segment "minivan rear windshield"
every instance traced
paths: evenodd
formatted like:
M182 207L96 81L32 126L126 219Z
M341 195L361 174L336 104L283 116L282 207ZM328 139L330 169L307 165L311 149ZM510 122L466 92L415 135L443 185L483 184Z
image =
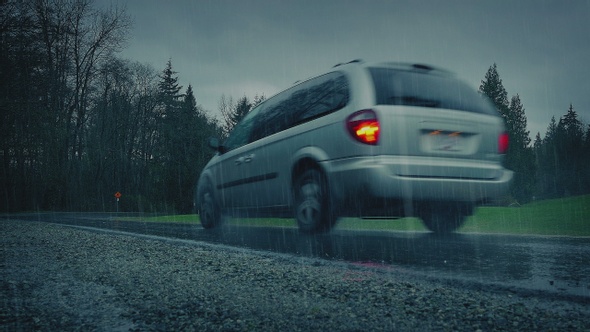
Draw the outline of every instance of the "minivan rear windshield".
M372 76L376 92L377 105L401 105L450 109L494 115L499 115L491 103L481 95L464 83L454 77L434 74L427 72L395 69L378 67L368 68Z

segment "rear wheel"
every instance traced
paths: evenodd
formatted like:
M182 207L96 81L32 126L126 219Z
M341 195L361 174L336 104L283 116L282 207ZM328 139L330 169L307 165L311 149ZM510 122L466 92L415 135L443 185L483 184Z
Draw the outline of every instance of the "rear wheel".
M420 216L425 226L431 231L435 233L442 234L454 232L464 224L467 216L472 214L471 213L474 208L468 205L463 206L450 203L447 205L440 204L434 207L427 208L421 212Z
M328 231L335 223L336 219L333 213L327 185L325 178L321 172L315 169L309 169L298 176L294 183L295 217L301 232L306 233L312 233L324 231Z

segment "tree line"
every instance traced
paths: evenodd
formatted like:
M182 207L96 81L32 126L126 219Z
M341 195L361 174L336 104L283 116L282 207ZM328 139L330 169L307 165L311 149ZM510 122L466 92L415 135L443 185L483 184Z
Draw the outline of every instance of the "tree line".
M20 2L1 2L0 7L0 111L2 115L0 153L1 172L0 211L68 210L109 211L115 208L114 192L122 192L121 209L132 211L158 211L191 212L195 181L200 171L214 152L204 145L208 136L221 136L230 129L198 106L192 85L184 89L178 83L178 78L170 60L160 73L151 66L118 58L116 54L122 48L131 25L129 16L123 10L114 7L104 10L94 9L90 0L36 0ZM234 114L237 104L227 106L226 114ZM245 96L238 105L242 108L251 105ZM232 115L231 121L237 121L237 115Z
M17 2L1 2L0 7L0 109L2 116L0 136L0 211L72 210L81 211L113 211L115 204L114 192L122 192L120 209L124 211L150 211L186 213L192 211L193 190L199 173L214 152L206 146L206 137L223 137L250 109L264 100L263 95L249 99L245 96L236 100L222 95L219 104L222 119L217 119L199 105L192 86L181 87L170 60L160 72L151 66L116 57L123 47L131 26L131 20L125 11L116 7L100 10L94 8L91 0L32 0ZM495 64L488 70L479 91L490 97L503 116L512 139L506 159L507 167L517 171L509 200L525 202L537 197L555 197L588 193L590 189L589 159L590 155L590 127L585 128L571 105L564 116L552 120L543 139L538 133L533 144L526 129L526 117L519 95L508 98Z
M499 76L496 64L493 64L488 70L478 90L491 100L504 118L510 139L510 146L505 159L505 166L516 173L506 203L525 203L535 199L543 199L585 194L590 194L590 125L585 126L571 103L565 113L557 121L554 116L550 121L544 138L537 132L534 142L531 143L530 133L527 129L527 121L524 107L517 93L508 100L508 95Z

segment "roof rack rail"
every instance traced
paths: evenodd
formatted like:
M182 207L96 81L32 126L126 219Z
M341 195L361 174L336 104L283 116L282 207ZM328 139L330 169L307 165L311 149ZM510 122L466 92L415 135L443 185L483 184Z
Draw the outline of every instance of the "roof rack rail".
M416 69L427 70L427 71L434 70L435 68L428 65L422 64L413 64L412 67Z
M364 61L361 59L354 59L354 60L344 63L339 63L337 64L332 67L333 68L344 65L354 63L361 63Z

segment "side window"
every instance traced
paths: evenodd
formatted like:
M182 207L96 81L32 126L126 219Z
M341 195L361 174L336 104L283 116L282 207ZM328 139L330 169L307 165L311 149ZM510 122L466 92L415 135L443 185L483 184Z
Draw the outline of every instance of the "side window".
M295 124L304 122L332 112L342 108L348 103L349 95L348 82L342 73L331 73L317 78L305 83L305 87L303 91L305 96L298 105L294 109L295 113L293 119Z
M289 117L289 113L285 106L285 99L288 95L289 89L271 98L260 105L260 111L249 139L252 142L270 135L285 129L288 127Z
M256 115L260 112L260 107L257 107L249 112L232 130L224 144L227 151L235 149L247 144L250 142L249 138L250 138L254 123L255 123Z
M349 91L348 82L346 78L342 73L334 72L309 80L279 94L263 103L259 116L257 116L250 141L254 141L338 110L345 106L349 100Z

